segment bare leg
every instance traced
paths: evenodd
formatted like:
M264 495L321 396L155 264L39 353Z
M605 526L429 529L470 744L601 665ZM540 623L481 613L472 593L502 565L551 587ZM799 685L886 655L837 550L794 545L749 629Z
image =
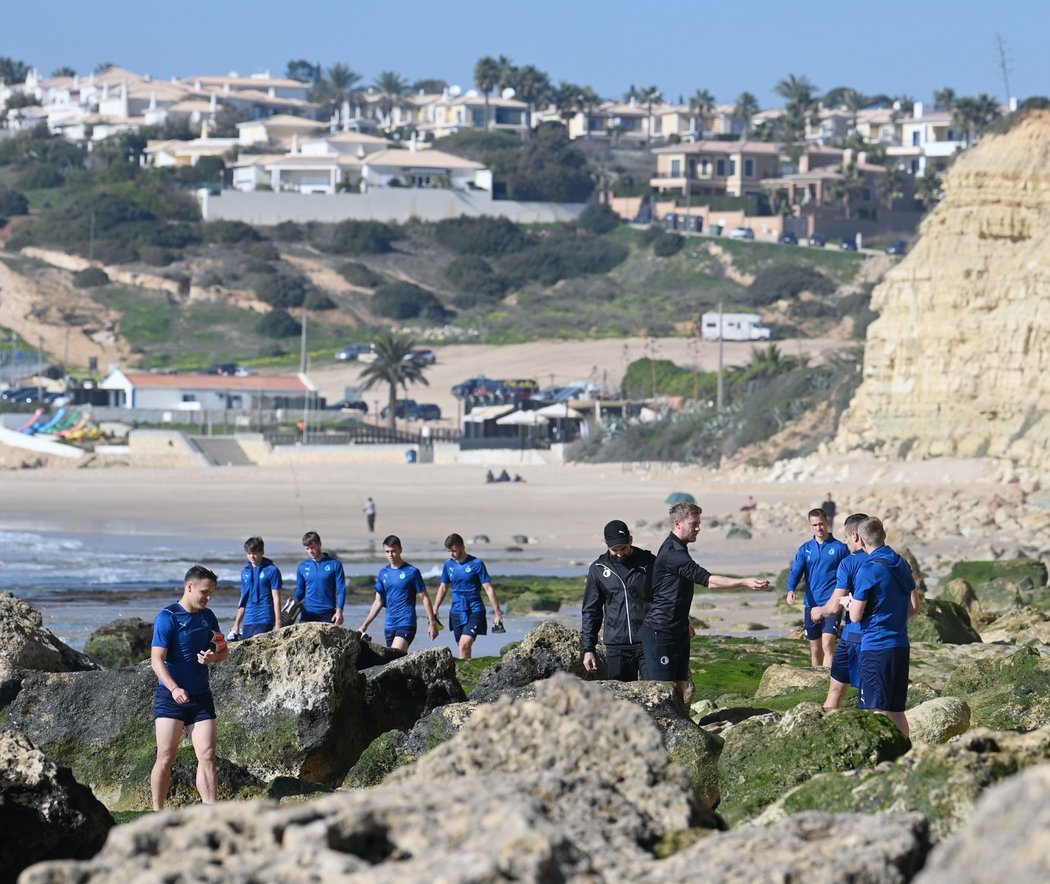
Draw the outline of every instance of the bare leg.
M692 699L695 693L695 686L692 681L678 681L676 683L682 696L684 702L687 708L691 705Z
M824 633L821 638L823 657L829 667L834 658L834 655L837 642L837 638L834 633Z
M168 718L157 718L155 722L157 749L157 757L150 778L153 811L159 811L163 809L170 786L172 769L185 726L181 720Z
M215 804L217 799L216 755L217 731L217 719L209 719L189 725L186 729L191 739L197 758L196 785L203 804Z
M407 652L409 645L409 641L401 636L396 636L393 640L391 646L394 649Z
M811 664L812 668L819 668L823 666L823 650L820 640L810 640Z
M872 711L890 718L904 736L910 737L910 727L905 712L901 711L897 712L892 712L878 709Z
M460 659L467 660L472 659L472 647L475 640L475 636L462 635L459 641L459 649Z
M822 707L827 711L839 708L841 706L849 687L849 683L844 683L831 678L829 684L828 694Z

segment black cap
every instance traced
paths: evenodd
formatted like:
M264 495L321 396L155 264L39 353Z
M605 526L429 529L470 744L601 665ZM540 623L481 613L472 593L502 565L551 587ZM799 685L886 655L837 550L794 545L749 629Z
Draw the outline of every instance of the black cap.
M631 536L626 523L620 520L613 520L606 524L604 531L604 538L608 547L620 546L631 542Z

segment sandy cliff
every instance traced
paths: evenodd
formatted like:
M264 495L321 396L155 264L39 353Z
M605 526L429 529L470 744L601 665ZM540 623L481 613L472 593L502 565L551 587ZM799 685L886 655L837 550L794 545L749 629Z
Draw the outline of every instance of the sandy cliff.
M867 448L886 454L918 458L942 455L1006 457L1035 468L1050 468L1050 190L1050 112L1037 112L1020 121L1007 134L985 138L980 145L959 159L945 177L945 198L924 222L917 246L874 291L872 307L881 315L868 331L862 386L841 422L837 442L839 449Z

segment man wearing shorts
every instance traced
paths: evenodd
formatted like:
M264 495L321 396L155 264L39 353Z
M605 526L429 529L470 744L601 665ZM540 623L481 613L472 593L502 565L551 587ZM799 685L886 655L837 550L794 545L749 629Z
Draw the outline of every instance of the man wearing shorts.
M264 540L260 537L250 537L244 545L247 561L241 573L241 597L230 638L247 638L281 627L281 600L282 578L281 572L273 562L265 557Z
M881 520L870 518L859 524L858 531L867 558L858 570L849 611L851 621L862 624L859 707L888 716L905 736L909 736L909 727L905 711L909 678L910 646L908 635L908 620L918 610L919 602L915 581L910 566L899 554L885 544L886 534Z
M840 639L836 646L831 666L829 688L823 708L827 711L838 708L842 703L846 693L851 685L859 690L859 663L861 632L860 624L851 622L847 612L846 619ZM845 542L850 553L839 565L836 576L836 587L827 603L818 613L824 617L835 616L848 609L857 572L867 557L856 528L869 517L859 513L848 516L843 524Z
M816 508L809 511L807 520L815 535L798 549L789 572L787 602L793 606L796 599L796 589L802 577L806 579L804 606L804 620L806 636L810 643L811 664L814 668L830 665L834 654L841 612L837 611L831 616L822 616L820 612L829 600L836 586L837 567L850 554L847 546L833 537L828 527L828 519L823 509Z
M446 538L444 545L450 557L444 564L434 603L434 614L436 618L447 592L451 587L452 601L449 616L449 626L457 640L460 659L471 659L472 647L477 636L487 634L486 610L481 598L481 589L484 588L493 607L494 623L493 632L503 632L501 608L486 568L482 560L466 553L464 541L459 534L453 533Z
M344 570L340 561L322 549L321 537L311 530L304 535L302 542L308 556L297 568L295 598L304 603L300 622L330 622L341 626L344 621L343 609L345 602L346 586Z
M422 597L424 609L428 619L428 633L432 641L438 634L437 620L423 579L419 569L403 560L401 541L396 535L388 535L383 542L383 551L389 563L378 572L375 585L377 595L359 630L363 635L382 607L386 606L385 636L386 646L406 652L415 637L417 629L416 600L418 596Z
M702 509L694 503L679 503L670 508L669 514L673 527L658 551L654 565L652 584L652 599L642 626L642 640L648 679L676 682L687 704L692 696L692 684L689 666L689 640L695 636L695 629L688 621L695 585L717 588L749 587L756 590L767 589L768 581L755 578L734 578L710 574L690 557L687 546L696 540L701 527Z
M229 652L214 613L207 608L217 582L216 574L196 564L185 573L182 599L161 611L155 620L151 656L151 667L159 679L154 704L157 757L150 778L153 811L162 810L170 787L172 766L184 731L190 736L197 759L196 785L203 804L214 804L217 799L216 763L216 718L207 667L225 660Z

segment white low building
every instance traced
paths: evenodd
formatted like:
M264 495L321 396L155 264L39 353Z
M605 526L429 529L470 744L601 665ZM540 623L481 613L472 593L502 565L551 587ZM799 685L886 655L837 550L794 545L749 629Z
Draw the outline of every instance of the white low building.
M131 409L145 409L190 412L224 410L256 411L283 408L301 408L316 401L316 389L305 375L253 375L245 376L198 374L160 374L132 372L116 368L99 385L100 389L112 391L111 405Z

